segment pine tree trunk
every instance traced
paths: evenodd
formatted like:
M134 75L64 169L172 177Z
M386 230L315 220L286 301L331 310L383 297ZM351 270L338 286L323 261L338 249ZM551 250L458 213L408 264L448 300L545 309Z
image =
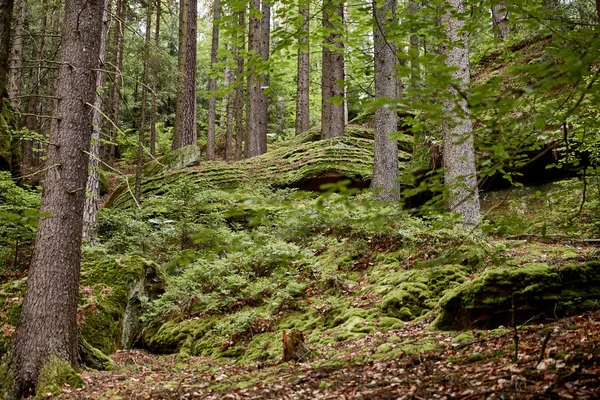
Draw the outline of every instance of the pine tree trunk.
M226 113L225 145L225 161L232 161L234 155L233 136L233 125L234 103L234 97L233 93L230 89L229 92L224 98L224 102L226 103ZM234 72L229 65L226 67L224 85L229 88L235 80ZM236 50L235 46L232 50L234 60L236 56Z
M56 120L53 124L48 149L47 167L41 203L41 212L51 215L40 219L25 295L18 324L16 328L9 364L13 370L18 396L34 395L41 367L52 356L76 366L78 331L76 317L79 288L80 256L82 233L82 223L90 141L92 132L92 115L89 105L94 102L102 23L103 0L67 0L65 7L57 96Z
M378 190L377 199L384 201L393 201L398 200L400 196L398 156L398 143L389 136L397 130L397 114L394 107L382 106L375 109L375 132L374 169L371 187ZM396 61L396 46L388 40L392 36L390 27L396 22L396 0L387 0L382 4L375 0L373 4L374 16L374 56L375 78L375 95L377 99L385 99L389 102L393 102L397 96L397 84L394 76Z
M135 197L138 204L141 204L141 192L142 172L144 161L144 147L146 123L147 97L148 78L149 58L149 49L151 37L151 29L153 12L151 2L147 2L147 6L146 23L145 38L143 60L142 86L141 105L141 113L140 124L138 134L137 166L136 170L135 189Z
M175 133L173 143L173 149L177 149L189 145L196 144L197 140L196 121L196 58L197 0L183 0L180 12L180 41L179 76L177 96L177 105Z
M114 60L115 70L113 71L112 84L109 95L109 108L111 121L109 121L109 138L110 144L107 146L108 150L106 158L109 164L113 165L116 155L116 142L118 131L119 106L121 96L122 72L124 45L125 11L127 7L127 0L117 0L116 15L114 27L114 34L113 39L115 52Z
M8 92L11 104L11 105L15 111L22 111L20 105L20 100L19 96L20 92L22 78L23 58L23 53L25 26L25 20L27 12L27 4L26 0L18 0L16 12L16 23L13 35L9 59L8 86Z
M0 99L3 95L6 88L8 67L8 63L10 48L10 31L13 7L13 0L0 0ZM0 101L0 113L3 108L3 101Z
M496 5L492 5L491 9L492 15L493 29L495 38L499 39L503 39L508 37L509 33L508 18L508 14L509 14L503 1L501 0Z
M157 106L157 90L158 72L159 70L158 65L154 65L152 76L151 114L150 119L150 152L153 158L156 156L156 128ZM159 50L160 30L161 4L160 0L156 0L156 11L155 32L154 41L156 50Z
M244 152L246 159L266 153L267 115L267 97L263 90L268 84L266 74L260 74L260 69L264 68L264 63L268 60L270 28L270 9L269 4L265 1L262 2L262 10L260 0L252 0L251 7L256 11L252 11L249 18L248 50L251 55L251 70L248 82L247 128ZM257 15L258 10L262 11L262 20Z
M99 198L100 192L99 188L100 176L99 172L100 164L100 136L102 128L103 118L103 106L104 102L103 97L106 81L105 62L107 51L107 47L109 28L109 18L110 0L104 0L102 20L102 28L100 40L99 61L100 65L96 75L96 92L93 113L93 126L92 137L90 147L90 153L83 219L83 237L94 243L97 237L96 220L96 213L99 207Z
M235 107L234 111L235 129L235 138L236 144L235 159L239 160L242 158L245 133L244 116L244 83L243 79L244 63L244 58L243 53L245 49L245 36L246 21L245 10L238 12L238 20L240 27L240 36L238 39L239 47L234 57L236 61L236 78L237 84L235 92Z
M443 149L444 175L445 183L449 192L449 198L447 206L450 212L458 213L462 216L463 226L466 228L474 226L478 223L480 210L477 183L472 126L467 102L457 91L454 87L449 86L447 90L453 100L446 100L443 105L449 112L442 126L444 144ZM452 74L453 79L459 81L462 88L467 88L470 83L470 72L468 34L463 31L465 23L463 19L456 18L448 10L441 21L446 27L446 35L450 43L447 47L442 49L442 53L446 55L446 66L459 69ZM465 14L465 8L462 0L448 0L452 13Z
M208 116L207 139L207 159L212 161L215 157L215 137L216 111L217 101L215 92L217 88L217 80L215 75L215 67L218 62L219 32L219 23L221 8L219 0L213 0L213 19L212 34L211 57L210 65L211 73L208 86L209 97Z
M344 100L344 59L343 55L344 47L341 34L343 26L339 25L334 25L333 21L343 21L344 11L344 2L339 0L334 0L323 8L323 25L325 29L334 30L324 39L323 51L322 92L322 131L321 138L326 139L344 136L345 115Z
M309 20L310 2L306 0L299 5L299 12L303 19L303 25L300 32L298 54L297 86L296 105L296 118L295 131L296 135L300 134L306 131L310 128L310 59L309 36Z

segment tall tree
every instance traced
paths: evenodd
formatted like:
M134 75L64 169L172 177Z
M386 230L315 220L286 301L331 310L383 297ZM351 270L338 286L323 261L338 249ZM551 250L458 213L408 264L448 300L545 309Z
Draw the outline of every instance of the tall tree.
M239 35L236 42L236 51L233 59L236 61L236 81L234 114L235 126L235 137L236 145L235 156L236 160L242 159L244 136L245 138L244 113L244 81L243 77L244 67L244 62L245 40L246 16L245 9L237 12L238 22L240 26L238 31Z
M146 7L147 8L146 19L145 37L143 55L142 89L141 106L141 116L138 137L137 163L135 185L135 197L138 204L141 202L141 190L142 172L144 160L144 148L146 124L147 104L148 73L149 69L149 57L150 53L149 51L151 35L151 29L153 13L152 6L152 2L148 1Z
M499 39L507 38L509 34L508 17L509 13L503 0L497 0L492 3L491 9L493 26L494 36Z
M150 154L154 157L156 154L156 129L157 107L157 85L159 69L156 60L153 64L151 83L152 87L151 96L151 105L150 128ZM156 0L156 11L155 28L154 41L155 49L158 50L160 42L160 30L161 8L161 0Z
M86 186L86 193L83 218L83 237L90 240L91 242L95 242L97 234L96 225L96 213L99 207L100 185L100 138L103 124L104 106L104 90L106 82L106 74L105 61L107 50L109 27L109 16L110 0L104 0L99 55L99 68L96 73L96 92L94 104L92 121L93 127L90 149L89 168Z
M324 40L322 54L322 114L321 118L322 128L322 139L344 136L345 117L344 104L344 61L343 52L344 46L342 40L344 9L344 4L343 0L333 0L324 5L323 10L323 27L327 35Z
M298 61L297 72L296 112L295 134L299 134L305 132L310 128L310 63L309 40L309 24L310 0L300 0L299 8L299 12L302 17L303 23L299 35Z
M424 130L419 130L414 134L413 143L413 150L412 165L415 170L426 170L429 166L429 149L426 136ZM421 73L420 56L419 37L414 33L409 37L410 47L408 51L410 63L410 84L412 88L418 91L421 87ZM408 6L408 12L413 20L417 18L421 5L417 0L410 0ZM414 96L412 100L418 102L418 96Z
M375 134L374 169L371 187L378 190L377 199L387 201L398 200L400 196L398 156L398 146L396 141L391 138L390 134L397 131L397 114L395 108L388 105L377 107L375 111ZM396 46L390 41L392 25L396 20L396 0L373 0L374 26L374 55L375 77L375 98L391 103L397 98L397 86L394 74L394 68L396 64Z
M187 145L191 145L196 144L197 140L196 115L196 61L197 49L196 44L197 16L197 0L182 0L180 6L179 46L177 98L175 130L172 148L177 149Z
M107 150L105 160L112 164L116 155L116 142L118 130L117 128L119 117L119 107L121 96L122 74L125 20L126 16L127 0L116 0L116 10L113 36L114 58L111 60L114 66L112 77L112 84L109 90L109 96L108 107L110 114L111 121L107 121L109 126L108 133L109 144L106 146Z
M14 32L12 39L9 61L8 84L8 92L12 107L17 111L21 111L20 102L20 93L22 77L23 63L24 38L25 28L25 22L27 11L27 4L26 0L18 0L16 11L16 22Z
M219 23L221 11L220 0L213 0L213 19L212 34L211 55L210 68L211 74L208 85L209 99L208 116L207 139L207 160L213 160L215 156L215 135L216 115L217 97L216 99L217 79L214 70L218 61L219 33Z
M462 215L463 227L475 226L479 220L480 208L477 187L474 146L470 116L467 102L459 92L467 88L470 82L469 48L468 33L464 31L465 19L465 6L463 0L448 0L449 8L440 20L445 27L445 31L448 43L440 50L446 57L445 62L448 67L456 69L451 75L459 87L451 86L447 88L449 99L444 102L444 108L449 112L442 126L444 144L443 149L444 179L449 193L448 210Z
M13 374L17 397L35 394L40 369L54 358L75 366L77 362L78 332L76 318L79 283L82 222L88 163L88 154L92 132L92 115L89 104L93 104L95 96L96 71L99 57L103 0L67 0L65 6L57 96L56 119L52 127L47 156L47 170L43 186L41 211L50 216L41 217L20 317L16 329L9 364Z
M244 153L246 158L254 157L266 153L267 113L267 96L262 88L267 85L266 75L262 73L268 58L270 29L270 7L268 2L263 1L261 10L261 0L252 0L250 5L248 39L248 50L251 56L251 70L248 79L247 127Z
M10 47L10 31L13 7L13 0L0 0L0 99L3 98L6 87L7 72ZM3 108L3 99L0 103L0 113Z

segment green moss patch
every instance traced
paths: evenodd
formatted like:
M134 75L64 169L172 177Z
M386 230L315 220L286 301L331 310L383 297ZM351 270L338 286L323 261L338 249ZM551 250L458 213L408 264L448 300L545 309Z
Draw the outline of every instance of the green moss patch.
M48 360L45 361L40 371L37 388L36 389L36 398L42 398L46 396L50 393L58 393L65 384L67 384L72 388L84 387L85 383L79 374L72 367L67 361L59 359L55 356L51 356Z
M440 313L434 324L438 329L461 330L475 327L492 328L502 325L509 325L513 319L513 306L514 308L514 320L518 324L528 321L559 317L581 311L597 309L600 305L600 262L589 262L581 265L570 264L563 267L551 266L544 263L527 264L522 267L514 267L494 268L487 270L480 275L449 292L440 301Z

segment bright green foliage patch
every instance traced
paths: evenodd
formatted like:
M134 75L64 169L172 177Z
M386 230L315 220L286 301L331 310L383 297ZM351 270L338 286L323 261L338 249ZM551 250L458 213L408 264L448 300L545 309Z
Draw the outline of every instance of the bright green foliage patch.
M474 279L446 293L440 301L440 313L434 325L440 329L466 329L474 327L487 327L492 328L502 325L511 325L514 310L514 321L518 324L527 321L558 317L581 311L596 309L600 307L600 262L589 262L584 264L569 264L562 267L553 266L543 263L526 264L522 267L505 267L488 269Z

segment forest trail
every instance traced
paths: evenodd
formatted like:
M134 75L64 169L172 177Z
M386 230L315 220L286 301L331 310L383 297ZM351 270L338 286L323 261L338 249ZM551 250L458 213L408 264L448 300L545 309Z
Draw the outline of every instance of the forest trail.
M374 333L360 339L330 345L307 363L243 366L215 361L207 358L177 355L159 356L138 350L120 351L112 355L117 369L108 372L86 371L81 374L87 385L79 389L64 387L58 398L67 399L325 399L593 399L600 398L600 310L548 323L518 328L518 360L514 362L515 336L513 329L480 330L462 333L434 331L427 328L429 321L408 323L400 329ZM385 358L385 352L404 345L407 351L394 358Z

